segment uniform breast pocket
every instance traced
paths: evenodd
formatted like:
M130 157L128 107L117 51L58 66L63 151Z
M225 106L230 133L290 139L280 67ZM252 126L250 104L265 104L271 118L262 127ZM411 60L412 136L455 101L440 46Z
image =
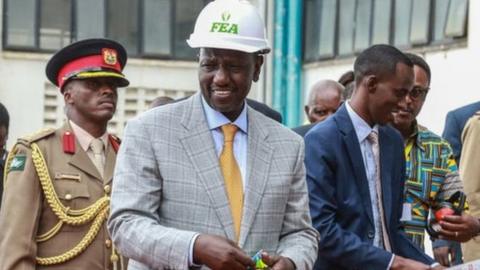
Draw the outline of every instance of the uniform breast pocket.
M80 174L56 173L54 182L55 190L59 198L64 204L64 205L73 209L76 209L88 206L88 203L90 196L87 183L82 180Z
M55 179L52 181L57 195L63 205L71 210L77 210L84 209L93 203L87 182L82 179L81 175L77 173L55 173ZM75 225L63 224L61 231L71 233L71 239L81 239L90 225L90 223L81 226ZM69 212L70 216L73 213Z

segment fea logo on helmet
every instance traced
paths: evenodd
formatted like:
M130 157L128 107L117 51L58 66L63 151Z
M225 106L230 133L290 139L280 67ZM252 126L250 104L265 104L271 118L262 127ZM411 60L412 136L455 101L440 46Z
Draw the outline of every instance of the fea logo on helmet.
M233 24L226 22L230 19L231 15L228 11L226 11L221 15L223 22L213 22L212 25L210 32L216 32L225 33L238 34L238 24L233 23Z
M249 1L243 0L216 0L211 2L202 10L197 19L194 30L187 42L191 48L214 48L236 50L251 53L259 53L264 54L270 51L268 44L264 23L262 18L256 9Z

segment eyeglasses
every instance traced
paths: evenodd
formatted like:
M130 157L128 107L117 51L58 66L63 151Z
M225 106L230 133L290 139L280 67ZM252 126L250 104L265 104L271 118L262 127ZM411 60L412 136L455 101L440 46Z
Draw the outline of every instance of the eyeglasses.
M409 97L413 100L415 100L424 99L426 96L430 88L427 88L415 87L413 88L408 93Z

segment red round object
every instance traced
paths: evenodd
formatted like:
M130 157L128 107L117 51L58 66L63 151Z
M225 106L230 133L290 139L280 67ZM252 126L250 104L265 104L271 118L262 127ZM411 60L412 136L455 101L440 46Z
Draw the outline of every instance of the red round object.
M435 217L437 221L439 221L443 220L445 216L452 215L455 213L453 209L446 207L440 209L435 212Z

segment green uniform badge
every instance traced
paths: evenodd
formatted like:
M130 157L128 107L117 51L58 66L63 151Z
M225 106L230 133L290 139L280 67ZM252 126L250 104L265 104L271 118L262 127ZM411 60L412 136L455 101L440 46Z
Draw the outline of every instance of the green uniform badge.
M9 171L23 171L25 166L26 158L26 156L25 155L21 155L19 156L15 156L10 165Z

